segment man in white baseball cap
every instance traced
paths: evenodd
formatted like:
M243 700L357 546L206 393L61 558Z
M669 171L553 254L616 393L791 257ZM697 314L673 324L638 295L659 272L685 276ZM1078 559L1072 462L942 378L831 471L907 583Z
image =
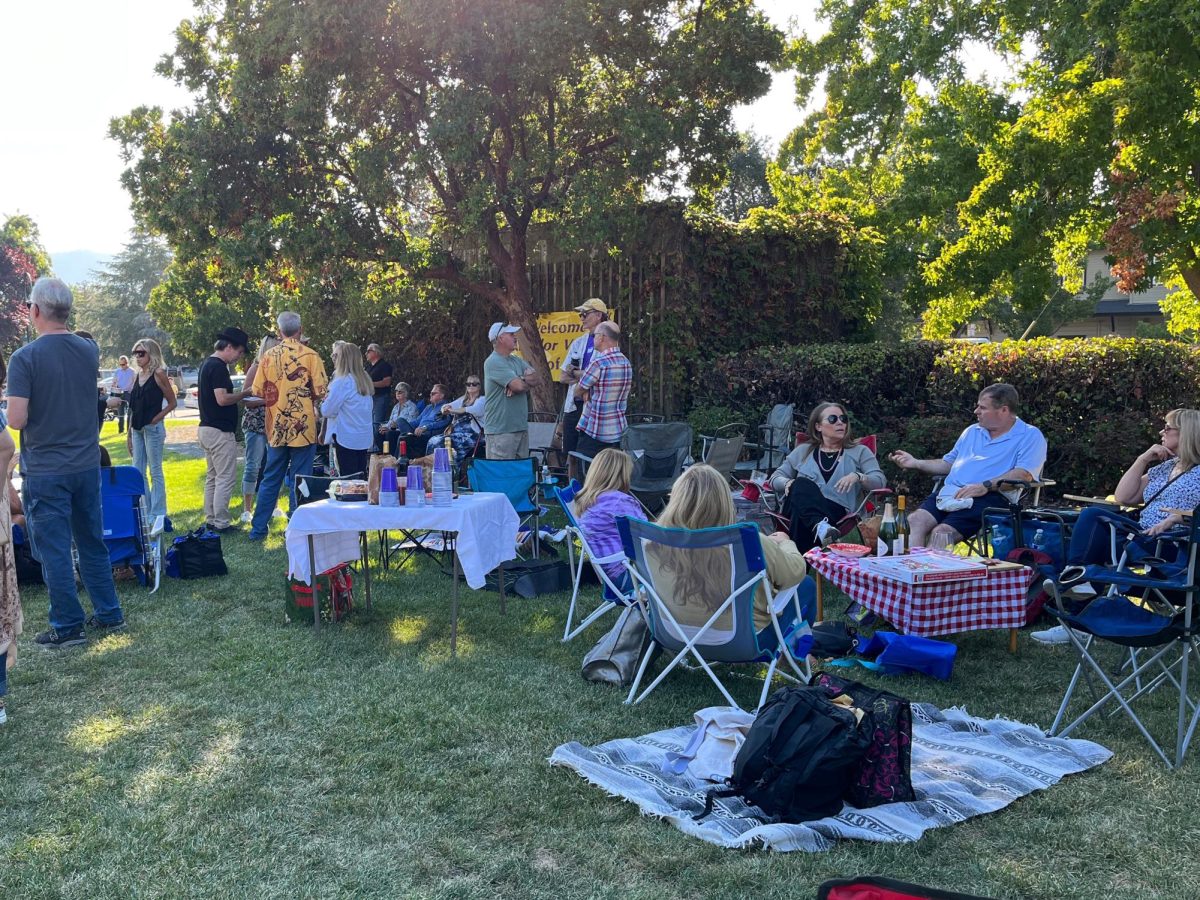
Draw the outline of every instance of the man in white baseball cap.
M488 459L521 459L529 456L528 414L529 410L528 390L540 383L539 377L525 361L511 355L517 344L516 334L521 331L520 326L496 322L491 325L488 336L495 349L484 363L484 385L485 397L484 428Z

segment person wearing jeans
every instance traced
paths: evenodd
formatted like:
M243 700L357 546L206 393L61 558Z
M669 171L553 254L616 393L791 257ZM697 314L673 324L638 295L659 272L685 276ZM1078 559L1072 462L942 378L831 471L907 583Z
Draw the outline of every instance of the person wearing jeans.
M159 516L167 517L167 502L163 466L163 457L166 433L165 418L176 403L174 387L166 373L160 346L152 339L140 339L135 344L132 352L139 368L130 392L129 426L126 441L134 465L141 473L146 482L149 495L149 513L152 521Z
M39 337L13 354L8 373L8 416L10 426L21 432L22 491L33 555L40 561L49 596L49 629L37 635L35 643L53 650L86 643L85 620L76 587L72 543L77 547L80 575L92 602L93 614L86 624L97 631L124 627L124 615L116 594L108 551L103 540L98 436L94 424L93 394L100 353L94 341L73 334L66 326L74 303L70 290L60 279L40 278L30 293L30 320Z

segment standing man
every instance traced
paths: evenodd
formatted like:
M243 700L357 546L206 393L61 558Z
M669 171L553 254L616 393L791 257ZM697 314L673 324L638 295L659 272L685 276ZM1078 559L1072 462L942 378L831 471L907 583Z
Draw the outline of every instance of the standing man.
M539 376L521 358L511 356L517 345L516 334L521 331L520 326L496 322L489 328L489 338L495 351L486 359L484 367L485 403L484 422L488 459L518 459L529 457L528 414L529 410L528 393L530 388L540 383Z
M250 394L250 390L234 391L229 366L244 356L248 343L248 335L240 328L230 327L218 334L213 352L200 367L198 375L198 396L200 419L198 442L206 457L207 469L204 491L204 512L206 524L213 530L221 533L237 528L230 519L229 506L237 478L237 464L238 448L235 434L238 420L238 403ZM245 384L252 384L257 367L253 365L247 374Z
M324 365L318 354L303 343L301 319L297 312L285 311L277 319L281 343L264 354L250 388L254 396L263 398L266 404L266 436L268 444L265 467L259 488L249 539L264 541L285 475L290 479L290 512L296 509L295 485L297 475L311 475L317 435L317 404L325 395L328 383Z
M594 335L596 327L609 318L607 305L599 298L590 298L576 308L586 332L574 340L570 346L561 367L561 380L567 387L563 410L562 426L562 451L567 461L569 477L577 477L577 461L569 454L577 448L578 425L582 411L582 404L577 401L573 387L591 364L594 354Z
M627 427L626 408L632 382L632 366L620 350L620 328L615 322L605 321L598 324L594 333L595 357L573 390L578 400L587 402L578 425L577 451L592 459L602 450L608 448L619 448L621 438Z
M119 358L119 366L111 381L111 386L114 393L120 396L121 402L116 411L118 432L123 434L130 396L137 374L132 368L128 357L122 354Z
M379 445L380 426L389 420L391 389L394 373L392 365L383 358L380 346L376 343L370 343L367 347L365 354L367 362L367 373L374 388L372 412L372 432L375 437L372 446L372 451L378 451Z
M40 561L49 595L49 629L36 636L36 643L51 649L86 644L85 614L76 588L72 543L77 547L81 578L94 610L86 625L100 632L123 628L125 619L115 590L108 550L104 543L101 513L100 462L93 393L100 354L94 341L72 334L66 326L73 304L72 293L59 278L39 278L30 295L30 320L39 337L11 357L8 373L8 424L21 432L22 491L34 556Z
M974 411L978 421L964 430L951 450L939 459L917 459L905 450L895 450L889 458L902 468L946 477L940 491L931 495L909 516L911 546L925 546L931 533L946 534L951 543L972 537L980 528L983 508L1006 506L1015 489L1005 481L1029 482L1038 478L1046 461L1047 443L1039 429L1018 418L1019 396L1014 386L998 382L982 390Z

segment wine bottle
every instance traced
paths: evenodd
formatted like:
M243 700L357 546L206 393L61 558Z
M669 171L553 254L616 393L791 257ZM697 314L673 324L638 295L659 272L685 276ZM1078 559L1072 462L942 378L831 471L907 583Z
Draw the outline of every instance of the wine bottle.
M886 503L882 523L877 538L876 557L882 557L895 555L895 548L897 537L897 526L892 504L890 500Z
M902 555L908 553L910 549L910 528L906 508L906 495L900 495L897 499L898 510L896 523L897 533L897 538L894 545L894 555Z
M402 481L406 479L408 467L408 463L406 445L406 441L399 441L399 455L397 461L397 471L398 479Z
M384 441L382 445L382 455L390 455L390 442Z

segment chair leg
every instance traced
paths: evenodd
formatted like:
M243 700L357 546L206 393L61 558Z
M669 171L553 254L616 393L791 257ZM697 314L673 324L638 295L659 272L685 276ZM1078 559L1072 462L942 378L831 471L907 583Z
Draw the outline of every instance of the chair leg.
M654 654L654 650L658 646L656 642L651 641L644 654L629 693L625 701L625 704L635 703L634 698L649 663L650 659Z
M772 660L765 675L763 685L755 711L756 713L763 705L769 692L779 660L781 654L776 654ZM787 651L781 651L783 654Z
M562 642L567 642L572 639L571 626L574 614L581 581L583 558L583 552L581 548L578 568L574 558L574 535L568 534L567 539L570 570L574 573L572 595L570 600Z

